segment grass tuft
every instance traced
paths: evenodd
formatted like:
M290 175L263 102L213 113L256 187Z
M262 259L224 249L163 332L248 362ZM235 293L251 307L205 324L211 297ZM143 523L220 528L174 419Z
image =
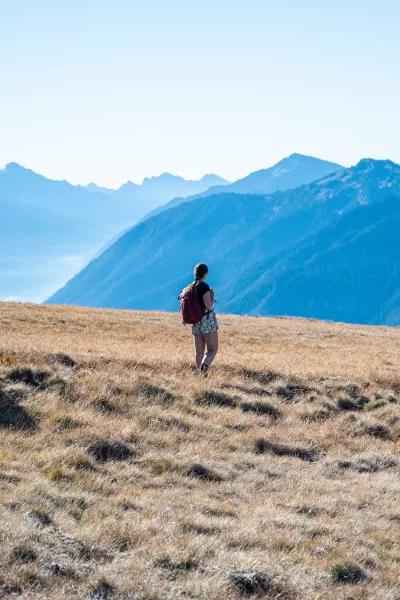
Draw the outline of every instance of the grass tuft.
M399 401L398 400L393 394L387 393L377 393L376 392L375 397L378 400L382 400L387 403L391 404L395 404Z
M252 412L258 415L265 415L275 419L279 418L282 414L280 410L268 403L264 402L242 402L240 406L243 412Z
M118 415L119 411L118 408L108 400L103 398L92 400L92 401L88 403L88 407L106 415L110 415L114 413Z
M188 556L182 556L178 558L174 559L168 556L164 555L155 559L153 563L155 567L161 568L167 571L174 572L182 572L194 570L198 567L198 563L192 557Z
M308 387L303 385L285 385L276 387L275 392L277 396L287 401L292 401L295 397L297 395L306 393L310 391Z
M153 384L145 379L141 379L137 386L137 391L139 395L143 400L148 401L154 401L159 404L164 405L169 405L175 400L175 396L169 391L162 387Z
M160 459L155 460L151 466L150 469L153 475L161 475L165 473L173 470L173 466L171 462L169 460L162 458L158 458Z
M221 477L206 467L200 464L193 464L188 468L186 472L187 476L197 479L201 481L210 482L218 482L223 481Z
M53 521L47 512L38 509L34 509L26 513L26 517L31 520L44 527L48 527L53 525Z
M81 424L75 420L69 415L57 415L52 419L52 423L53 423L56 430L61 431L71 430L79 426Z
M258 595L265 594L272 591L272 586L269 577L261 573L254 571L235 571L230 574L231 584L238 593L244 595Z
M337 400L337 405L340 410L345 411L359 411L363 410L366 405L369 404L370 400L367 396L340 396Z
M36 429L36 420L25 408L20 406L16 400L5 391L0 388L0 429L20 430L24 431Z
M45 469L45 473L49 480L55 482L68 481L72 481L73 477L62 468L58 466L55 466Z
M135 452L124 443L115 441L109 441L105 439L98 439L87 447L88 454L94 458L97 462L102 463L109 461L121 461L126 460L135 456Z
M64 366L72 368L76 366L76 362L70 355L63 353L51 353L53 354L48 354L45 358L48 363L50 364L57 363Z
M86 596L87 600L109 600L115 597L117 593L116 589L109 583L106 579L102 578L91 586L91 588Z
M148 419L148 427L159 426L169 428L175 428L184 432L189 432L191 428L188 424L181 420L177 418L173 417L169 418L156 417L152 417Z
M393 456L386 454L377 454L369 456L362 456L349 460L338 460L332 464L340 469L347 470L356 471L360 473L374 473L388 470L398 466L398 461Z
M48 389L59 386L60 387L64 389L66 387L67 383L65 379L60 376L56 374L53 374L44 379L42 383L40 385L42 389Z
M389 428L384 425L379 423L367 422L360 422L356 428L355 433L357 435L367 435L384 440L391 440L391 433Z
M194 397L196 404L201 405L215 406L222 407L235 408L236 404L235 400L226 394L218 391L212 390L202 390L204 391L197 392Z
M24 545L20 545L13 548L11 555L11 560L20 562L24 563L28 563L33 562L37 559L37 554L35 550L28 546Z
M389 515L388 519L390 520L388 521L396 522L400 523L400 513L396 513L396 514Z
M326 421L331 418L332 418L335 412L332 408L325 406L319 406L312 410L307 410L299 415L300 420L306 422L314 423L318 423Z
M271 443L263 438L257 438L254 443L254 452L258 454L262 454L266 453L281 457L293 457L304 461L313 462L319 459L319 454L316 450L312 450L296 447L292 447L284 445Z
M361 567L355 564L349 563L339 563L333 565L329 568L329 572L332 580L335 583L353 584L357 584L364 580L366 576L364 572Z
M18 367L11 370L6 377L7 380L14 383L23 383L30 386L35 387L40 387L44 381L52 376L52 372L41 370L35 370L29 367Z
M267 384L272 382L275 380L282 378L281 374L270 370L264 371L259 371L246 368L242 368L240 374L246 379L250 379L262 384Z
M95 467L92 462L85 454L81 453L76 453L69 457L67 462L70 467L75 469L79 471L94 471Z
M70 570L64 567L62 564L53 562L55 563L51 563L50 567L49 568L50 573L55 576L65 577L69 576L72 577L74 573Z
M371 411L375 410L384 406L387 404L385 400L381 399L380 400L376 400L372 401L369 402L364 405L364 410L368 412Z

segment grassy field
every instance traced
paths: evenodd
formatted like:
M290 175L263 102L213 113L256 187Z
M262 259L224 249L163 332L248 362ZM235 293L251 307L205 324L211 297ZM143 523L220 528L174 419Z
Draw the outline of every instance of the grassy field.
M177 315L0 303L0 598L157 600L185 598L223 600L251 597L286 600L400 600L400 329L365 327L296 319L221 317L221 349L209 379L201 378L192 371L192 339Z

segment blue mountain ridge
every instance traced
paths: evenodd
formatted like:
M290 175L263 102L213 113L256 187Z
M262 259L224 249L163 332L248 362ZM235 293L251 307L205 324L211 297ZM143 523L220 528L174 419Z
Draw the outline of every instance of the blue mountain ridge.
M269 168L256 171L241 179L227 186L214 185L203 192L192 196L175 198L151 211L143 218L147 218L185 202L196 200L203 197L225 193L264 194L269 194L281 190L293 189L321 178L329 174L343 169L344 167L335 163L295 153L283 159L273 166Z
M211 264L211 277L218 294L218 309L239 314L282 314L340 319L355 322L395 324L396 308L384 309L395 304L397 277L378 303L367 304L362 310L358 310L358 294L371 294L375 279L373 270L365 279L365 286L354 276L357 286L352 294L342 292L342 303L337 305L327 300L328 289L323 276L324 257L331 256L335 267L335 284L340 288L358 268L366 273L359 250L368 255L368 245L374 239L365 232L372 227L374 217L383 223L388 209L387 221L397 225L396 216L392 209L400 193L400 167L390 161L375 161L367 158L354 167L337 172L299 188L264 195L225 193L198 199L168 210L135 226L52 297L48 302L122 308L177 310L176 294L190 280L193 265L201 259ZM298 281L307 280L307 265L312 264L316 243L319 268L309 286L292 286L290 296L284 296L295 274ZM331 232L333 225L335 234L349 255L347 261L333 259L335 247ZM387 224L376 229L377 238L383 244L391 226ZM357 223L360 217L360 246L352 242ZM386 255L380 254L381 259L371 262L377 270L383 268L378 261L387 259ZM347 265L351 265L349 272L341 274ZM317 242L313 242L313 236L319 236ZM353 213L356 222L350 221Z
M221 188L231 183L216 175L212 174L208 174L204 176L199 180L185 180L184 178L168 173L163 174L144 179L141 185L128 181L117 189L111 189L97 186L92 183L85 187L91 191L98 192L109 195L121 199L127 199L133 202L148 202L148 211L156 204L160 204L169 200L178 195L184 198L190 195L202 193L212 186L220 186Z

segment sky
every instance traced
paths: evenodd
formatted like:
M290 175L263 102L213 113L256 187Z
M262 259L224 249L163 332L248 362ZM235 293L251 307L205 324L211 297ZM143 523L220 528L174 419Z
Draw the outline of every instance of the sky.
M199 2L184 0L0 0L0 168L13 161L51 178L116 187L129 179L140 184L143 178L168 172L194 180L213 172L232 181L258 169L268 167L294 152L317 156L349 166L364 157L389 158L400 164L400 2L394 0L203 0Z

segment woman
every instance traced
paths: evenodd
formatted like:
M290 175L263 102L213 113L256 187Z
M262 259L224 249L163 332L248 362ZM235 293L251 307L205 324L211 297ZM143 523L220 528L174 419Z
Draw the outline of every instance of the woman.
M207 372L217 353L218 349L218 322L213 308L215 300L213 291L206 282L209 272L207 265L203 263L198 263L194 269L194 275L195 279L194 284L196 288L199 303L204 313L201 321L192 325L192 330L195 346L196 366L202 374Z

